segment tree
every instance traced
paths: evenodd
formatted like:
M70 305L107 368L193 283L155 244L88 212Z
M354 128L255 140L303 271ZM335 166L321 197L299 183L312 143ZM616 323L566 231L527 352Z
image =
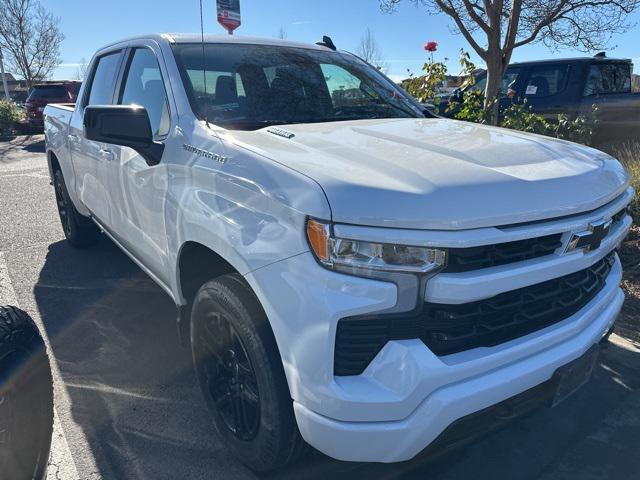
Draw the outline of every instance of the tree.
M85 80L87 74L88 66L86 59L83 56L80 60L76 74L76 78L81 81Z
M286 30L281 26L277 34L276 33L276 38L283 39L283 40L287 39L288 36Z
M21 75L26 81L29 88L35 83L48 77L51 73L60 63L60 45L65 38L59 27L60 19L47 12L37 0L0 0L0 46L4 50L9 69Z
M487 66L487 80L485 92L485 109L494 109L494 122L497 121L497 103L503 75L515 49L534 42L541 42L551 48L563 46L585 51L604 49L614 33L625 32L631 25L626 17L640 6L640 0L414 0L410 0L413 4L425 6L431 13L444 13L453 20L454 30L461 34ZM392 12L402 0L379 0L384 11Z
M386 68L383 58L382 52L370 28L367 28L361 38L357 48L357 54L364 60L380 70L385 70Z

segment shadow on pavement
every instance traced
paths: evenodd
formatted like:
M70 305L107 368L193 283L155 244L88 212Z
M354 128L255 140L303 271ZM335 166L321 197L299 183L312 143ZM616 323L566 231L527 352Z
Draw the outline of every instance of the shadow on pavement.
M102 478L236 478L256 478L249 471L230 458L211 430L208 416L192 372L189 351L178 344L175 320L175 308L168 296L106 238L96 248L76 251L65 242L51 244L34 293L55 357L71 401L72 418L84 431ZM639 358L636 353L612 345L604 351L592 382L557 408L541 410L465 448L435 459L420 456L409 462L391 465L346 463L332 460L317 452L284 471L262 477L266 479L418 478L535 479L550 471L577 441L587 436L632 391L640 388Z
M19 159L24 159L29 153L44 154L45 152L45 142L44 135L40 134L35 135L24 135L0 139L0 163L8 163L13 162Z
M25 142L22 148L25 151L31 153L45 153L45 141L43 135L38 135L33 141Z
M206 473L220 469L231 471L237 470L208 428L208 416L192 373L189 351L179 346L175 321L175 308L168 296L106 238L96 248L75 251L67 242L58 242L51 245L34 291L36 301L56 360L70 398L73 420L83 429L102 478L202 478Z

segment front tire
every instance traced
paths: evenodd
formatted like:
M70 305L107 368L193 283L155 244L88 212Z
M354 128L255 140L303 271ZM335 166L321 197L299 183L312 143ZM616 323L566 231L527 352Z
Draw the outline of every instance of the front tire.
M72 246L79 248L84 248L95 244L99 239L100 232L97 226L88 218L81 215L74 206L68 193L62 172L59 168L54 173L54 186L57 206L60 219L65 236Z
M195 296L191 317L191 342L194 365L200 386L213 417L215 430L234 456L254 471L274 470L295 460L304 450L304 443L296 425L291 399L276 342L265 314L253 292L239 274L228 274L205 283Z
M48 461L53 423L53 392L50 366L44 343L34 322L25 312L14 307L0 307L0 475L3 479L28 480L44 478Z

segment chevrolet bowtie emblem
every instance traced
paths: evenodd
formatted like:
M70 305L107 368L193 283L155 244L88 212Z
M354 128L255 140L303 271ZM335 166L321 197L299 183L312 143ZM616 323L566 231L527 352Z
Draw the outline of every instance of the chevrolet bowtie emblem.
M597 222L590 223L587 230L575 233L571 236L564 253L582 249L585 253L599 248L603 240L605 239L609 232L612 222L611 220L606 221L602 220Z

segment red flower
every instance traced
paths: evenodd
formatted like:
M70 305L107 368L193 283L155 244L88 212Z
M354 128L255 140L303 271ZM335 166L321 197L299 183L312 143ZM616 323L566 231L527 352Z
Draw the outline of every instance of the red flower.
M424 49L427 51L432 53L436 51L438 43L434 41L429 41L424 45Z

